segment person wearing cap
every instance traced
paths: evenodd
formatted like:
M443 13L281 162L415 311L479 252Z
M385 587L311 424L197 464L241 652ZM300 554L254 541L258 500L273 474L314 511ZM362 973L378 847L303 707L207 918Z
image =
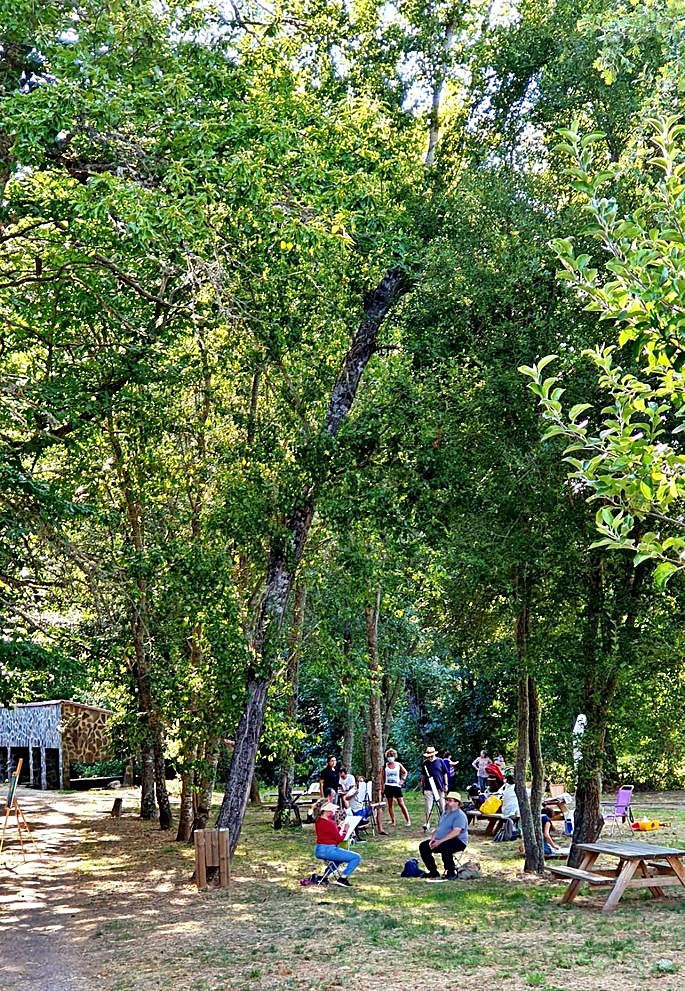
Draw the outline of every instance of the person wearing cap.
M341 848L340 844L347 838L339 829L335 821L335 815L338 810L337 806L331 802L327 802L321 808L319 816L315 821L316 844L315 849L315 855L318 859L346 865L342 872L334 883L344 887L351 887L349 877L361 862L361 856L354 851Z
M424 795L425 817L423 828L424 832L428 831L433 806L437 803L441 814L445 812L445 794L448 789L448 779L443 760L439 757L438 753L434 747L429 746L423 755L424 759L421 772L421 787ZM437 797L431 786L432 781Z
M428 879L435 879L439 877L435 857L436 850L441 856L445 871L445 877L453 880L457 877L453 854L465 850L468 843L468 819L461 807L461 795L457 792L451 791L445 796L446 810L440 818L438 825L429 838L422 841L419 846L419 853L428 871Z

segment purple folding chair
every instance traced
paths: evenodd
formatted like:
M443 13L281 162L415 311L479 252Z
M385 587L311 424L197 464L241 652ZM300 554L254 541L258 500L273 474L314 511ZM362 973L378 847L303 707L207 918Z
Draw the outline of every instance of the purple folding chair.
M604 822L604 827L609 826L612 834L622 826L628 827L629 831L634 820L631 803L634 789L634 785L621 785L616 794L613 805L601 805L601 812Z

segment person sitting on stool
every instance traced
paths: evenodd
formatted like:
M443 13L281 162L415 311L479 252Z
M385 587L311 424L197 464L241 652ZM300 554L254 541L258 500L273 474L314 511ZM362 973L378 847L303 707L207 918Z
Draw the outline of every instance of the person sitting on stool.
M315 856L319 859L345 865L334 883L346 887L351 887L349 877L361 862L361 856L353 851L341 848L340 845L345 839L347 835L339 830L334 817L338 810L337 806L330 802L323 805L320 815L315 821L316 844L315 849Z
M461 795L456 792L448 792L445 798L446 808L430 838L421 842L419 846L419 853L428 871L427 878L438 878L439 874L434 855L435 850L441 854L446 878L456 878L456 869L453 856L455 852L461 852L466 848L468 841L468 818L461 808Z

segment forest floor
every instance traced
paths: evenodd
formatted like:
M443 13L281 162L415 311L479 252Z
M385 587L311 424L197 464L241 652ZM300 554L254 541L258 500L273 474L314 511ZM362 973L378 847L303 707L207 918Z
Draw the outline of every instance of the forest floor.
M564 887L547 879L523 877L517 844L496 844L473 833L468 854L482 866L481 880L436 884L399 878L405 859L416 855L421 829L400 826L358 848L364 858L351 890L305 888L298 881L321 866L313 859L311 831L273 831L267 809L250 809L234 861L232 887L199 893L192 882L193 852L154 825L136 819L138 792L38 793L20 789L19 798L42 852L42 862L32 854L23 865L13 838L0 859L0 919L4 983L28 991L192 991L333 991L346 986L388 987L426 991L496 986L501 991L577 989L581 991L635 991L656 980L659 991L677 991L685 980L685 894L653 901L645 891L629 892L614 913L600 914L604 891L580 896L572 907L558 905ZM637 813L670 819L672 826L639 838L667 845L685 845L685 793L638 796ZM116 794L124 798L124 816L114 820L107 815ZM410 796L410 808L420 824L418 796Z

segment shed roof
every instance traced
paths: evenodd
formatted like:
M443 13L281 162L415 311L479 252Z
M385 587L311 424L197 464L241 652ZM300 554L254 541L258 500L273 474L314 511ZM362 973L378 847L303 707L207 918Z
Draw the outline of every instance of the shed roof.
M20 708L35 707L51 705L67 705L86 710L111 713L111 710L102 707L81 703L73 700L58 699L36 702L18 703L7 708Z

